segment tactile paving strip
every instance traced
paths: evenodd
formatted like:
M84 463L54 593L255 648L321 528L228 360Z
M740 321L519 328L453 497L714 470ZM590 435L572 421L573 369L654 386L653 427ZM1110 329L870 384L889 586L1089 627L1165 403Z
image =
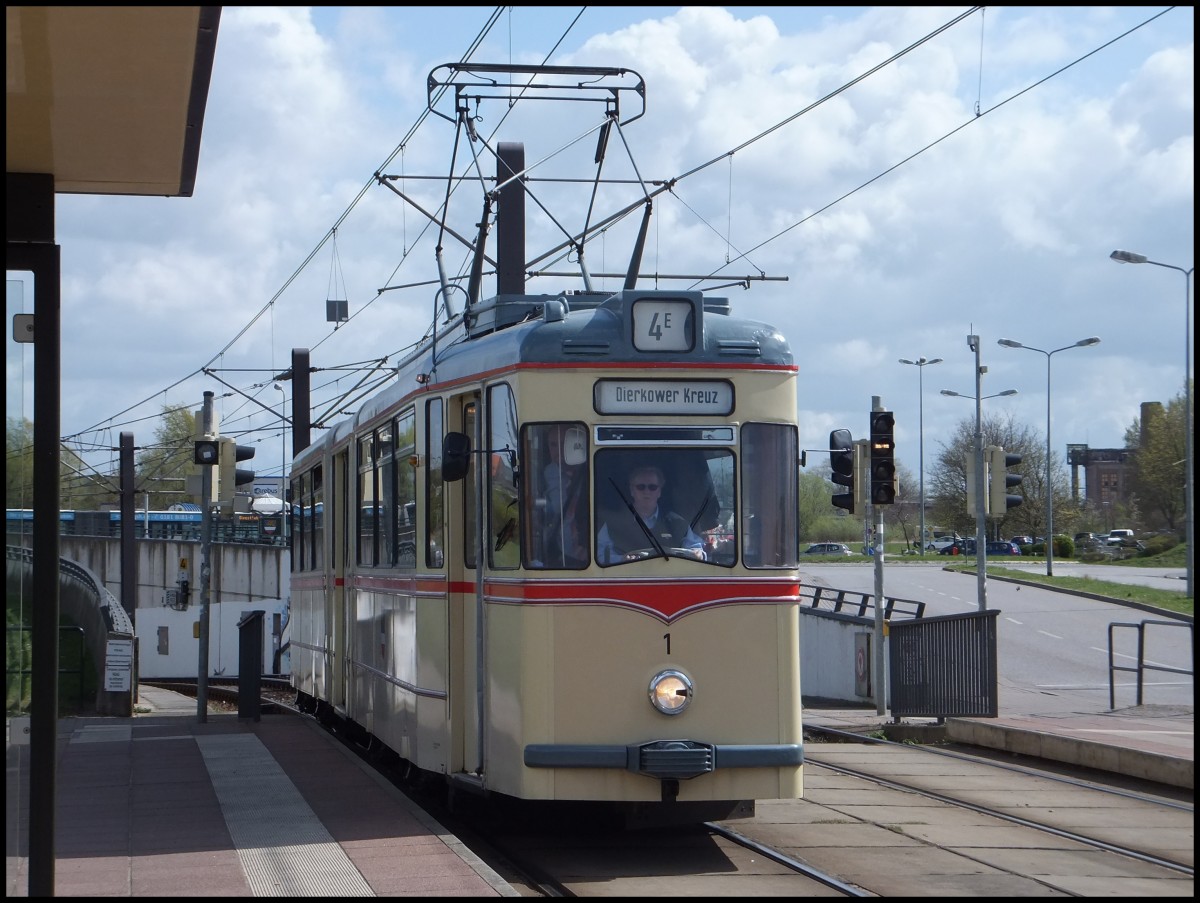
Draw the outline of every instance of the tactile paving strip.
M264 745L252 734L200 736L196 738L246 877L255 896L375 896L371 887L335 841Z

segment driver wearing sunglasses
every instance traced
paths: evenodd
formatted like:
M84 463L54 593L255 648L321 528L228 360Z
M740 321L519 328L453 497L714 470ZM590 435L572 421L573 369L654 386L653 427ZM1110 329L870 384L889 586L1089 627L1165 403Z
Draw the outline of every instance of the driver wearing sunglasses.
M635 468L629 475L628 498L637 517L654 536L662 548L689 549L699 558L704 559L703 542L684 518L673 512L660 509L660 501L665 484L664 474L657 466L649 465ZM651 544L644 530L631 515L602 524L597 537L597 558L602 565L624 562L631 551L644 549Z

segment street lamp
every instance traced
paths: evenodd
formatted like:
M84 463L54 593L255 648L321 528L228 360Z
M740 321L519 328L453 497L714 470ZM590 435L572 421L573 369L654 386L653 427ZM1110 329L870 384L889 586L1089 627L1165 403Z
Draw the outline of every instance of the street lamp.
M921 357L916 360L899 359L900 364L913 365L919 367L919 486L920 508L920 537L919 544L921 557L925 555L926 540L925 535L925 504L924 481L923 452L923 370L925 366L941 363L943 359L939 358L931 359Z
M1089 347L1101 343L1100 338L1093 336L1078 341L1070 345L1048 351L1005 338L998 340L999 345L1010 348L1023 348L1045 354L1047 361L1046 368L1047 372L1046 463L1046 575L1052 577L1053 559L1053 492L1051 458L1051 397L1050 380L1052 355L1061 351L1079 347Z
M287 499L286 470L287 451L286 446L286 428L287 424L286 411L286 392L280 384L274 383L273 388L281 392L281 476L280 495L281 507L280 511L281 517L281 535L284 547L288 546L288 525L289 515Z
M1017 394L1017 390L1010 389L989 395L967 395L943 388L940 393L945 396L971 399L976 402L975 459L976 529L977 586L979 611L985 611L987 607L986 594L986 555L985 506L987 498L987 491L984 480L985 474L982 428L982 400L997 397L1005 397ZM975 352L978 363L980 353L978 336L971 335L969 344ZM976 380L977 392L980 391L983 367L976 363Z
M1185 270L1181 267L1147 259L1145 255L1123 250L1114 250L1110 255L1111 259L1124 263L1141 264L1145 263L1178 271L1185 276L1185 365L1184 376L1185 398L1185 487L1186 563L1186 594L1188 598L1194 598L1193 584L1194 578L1194 513L1193 490L1192 435L1190 311L1190 286L1194 267Z

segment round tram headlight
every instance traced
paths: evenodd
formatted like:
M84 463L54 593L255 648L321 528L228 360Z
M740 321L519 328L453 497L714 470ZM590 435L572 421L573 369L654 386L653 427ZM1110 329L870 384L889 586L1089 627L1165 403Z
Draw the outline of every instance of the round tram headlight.
M649 684L649 698L652 705L660 712L667 715L677 715L687 707L693 695L692 682L682 673L675 670L665 670L655 675Z

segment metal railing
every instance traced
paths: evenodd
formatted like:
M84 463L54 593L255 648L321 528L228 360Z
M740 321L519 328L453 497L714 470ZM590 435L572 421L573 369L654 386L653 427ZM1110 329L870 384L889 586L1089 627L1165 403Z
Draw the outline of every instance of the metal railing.
M910 716L937 717L940 723L948 716L969 717L998 717L997 609L980 612L918 619L889 623L889 665L890 707L893 717Z
M1194 682L1194 623L1174 620L1163 620L1145 619L1140 622L1111 622L1108 628L1109 689L1110 709L1115 709L1115 687L1114 678L1116 672L1128 672L1137 674L1136 705L1142 705L1144 697L1144 675L1146 671L1154 671L1192 676ZM1145 658L1146 628L1150 626L1180 627L1188 629L1191 646L1191 668L1187 669L1146 663ZM1115 628L1129 628L1137 631L1137 662L1135 666L1124 666L1115 664L1114 659L1115 653L1114 646Z
M800 590L801 602L811 608L863 618L873 617L875 598L874 594L803 584ZM889 597L884 597L884 619L889 620L896 616L906 616L912 618L923 618L925 602Z

